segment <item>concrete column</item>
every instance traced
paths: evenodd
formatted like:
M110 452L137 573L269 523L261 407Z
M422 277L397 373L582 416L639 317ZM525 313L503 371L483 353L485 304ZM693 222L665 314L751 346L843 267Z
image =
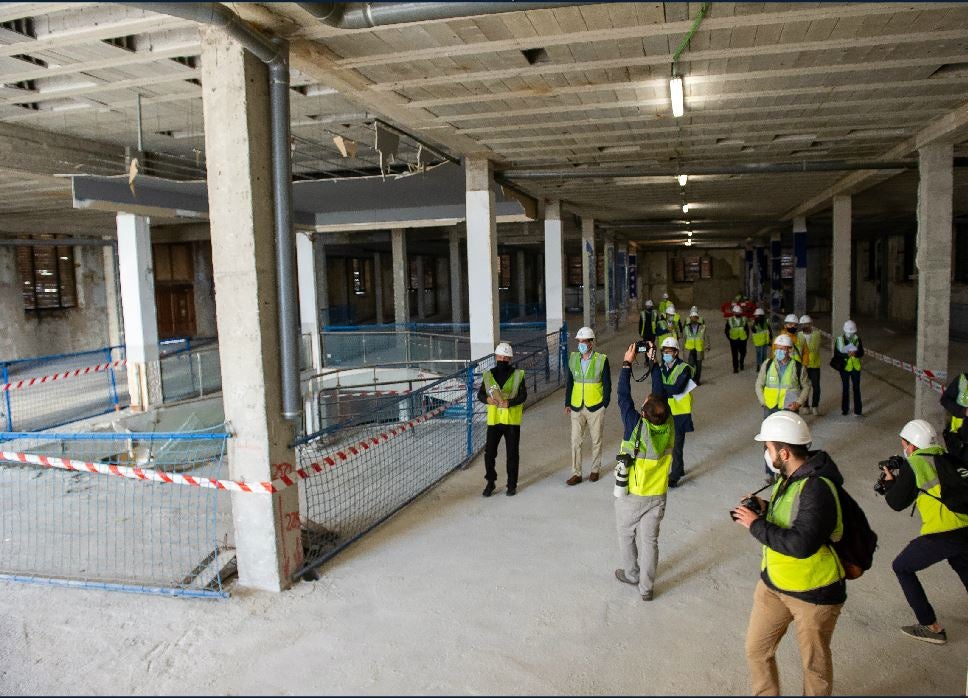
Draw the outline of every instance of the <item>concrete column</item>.
M416 298L416 311L418 320L424 320L426 316L425 299L424 264L424 258L422 254L415 257L415 265L417 280L415 292Z
M393 276L394 311L394 322L398 325L408 324L410 319L408 286L409 268L406 247L406 231L402 229L393 229L391 233Z
M782 253L781 236L775 233L771 235L770 246L771 270L770 278L771 282L770 287L770 308L773 313L779 313L782 303L782 262L781 257Z
M919 179L917 214L918 227L916 264L918 277L918 303L916 364L920 367L942 375L947 371L949 346L952 246L953 172L953 146L949 144L932 144L919 149ZM937 395L928 383L918 380L916 384L914 417L924 419L939 425L944 419Z
M374 252L373 257L373 281L375 312L375 320L376 324L384 324L383 293L382 256L381 252Z
M463 304L464 292L464 284L460 250L461 231L459 227L454 227L449 232L449 262L450 296L452 323L459 324L464 322Z
M443 280L448 279L449 273L447 267L447 259L442 256L434 256L434 262L435 266L434 287L435 314L439 316L444 308L450 303L449 284Z
M595 284L596 280L596 261L594 227L594 219L584 217L581 219L582 233L583 309L583 325L594 329L596 316Z
M753 270L754 264L753 251L751 247L746 247L744 251L743 260L743 292L748 298L752 297L753 289Z
M117 225L119 272L126 352L128 381L132 409L143 410L162 403L162 396L157 323L149 218L119 212L116 218Z
M492 164L485 158L469 157L465 159L468 280L468 297L475 299L469 306L471 358L476 359L492 354L499 334L495 197L491 188L492 176Z
M314 238L300 232L296 237L297 282L298 288L300 318L301 346L305 346L305 335L309 336L309 357L310 365L315 371L319 371L323 365L321 354L318 294L316 267L317 261L315 252L316 242Z
M119 273L116 250L115 246L104 246L103 251L104 283L105 287L109 346L119 346L124 344L123 317L121 305L121 296L119 282Z
M805 217L796 217L793 222L794 268L794 313L800 316L807 313L807 226Z
M293 447L294 427L281 416L281 379L278 362L279 348L268 111L268 75L265 65L218 28L203 29L202 50L203 103L214 278L218 300L217 314L225 419L232 425L233 435L228 444L229 479L248 481L269 481L298 467ZM298 487L289 487L273 495L231 494L240 585L275 592L287 588L303 562Z
M832 333L835 337L842 331L843 323L850 318L851 280L852 259L851 230L851 207L852 201L850 196L834 196L833 201L832 281L832 292L831 297Z
M767 277L767 250L765 246L759 245L754 247L755 256L755 269L754 278L755 282L753 300L762 308L764 301L765 285L765 281Z
M326 252L326 245L322 238L317 237L314 246L314 267L316 279L316 292L319 321L319 327L323 328L330 324L330 304L328 262Z
M516 303L521 306L520 311L523 315L525 311L524 307L527 301L526 275L525 270L526 258L524 250L517 250L515 257L515 279Z
M617 247L617 265L619 272L616 280L618 303L623 309L628 310L629 304L629 286L628 282L629 274L629 247L627 243L623 243Z
M539 278L535 283L536 297L536 301L539 306L543 306L545 302L544 291L545 291L543 279ZM533 269L536 276L542 272L544 267L544 255L539 253L536 256Z
M612 319L611 312L616 310L615 293L615 247L613 238L606 238L604 242L604 285L605 307L606 317L610 323Z
M544 261L545 265L544 286L546 313L546 333L557 332L564 323L564 281L563 225L561 219L560 200L548 200L545 207L544 234Z

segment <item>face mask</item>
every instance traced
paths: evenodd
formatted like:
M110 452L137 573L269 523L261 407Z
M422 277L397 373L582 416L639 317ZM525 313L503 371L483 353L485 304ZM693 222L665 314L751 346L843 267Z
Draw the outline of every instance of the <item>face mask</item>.
M794 326L787 326L786 328L787 332L793 335L797 334L797 328Z
M676 358L674 354L669 354L663 353L662 357L664 362L668 364L672 363L675 359Z
M786 351L782 349L776 349L774 353L776 360L782 362L786 357Z
M780 474L780 470L776 464L774 464L773 460L770 456L768 451L764 449L764 460L766 465L769 470L775 474Z
M585 343L579 343L578 346L578 351L582 354L583 354L587 353L589 348L587 344Z

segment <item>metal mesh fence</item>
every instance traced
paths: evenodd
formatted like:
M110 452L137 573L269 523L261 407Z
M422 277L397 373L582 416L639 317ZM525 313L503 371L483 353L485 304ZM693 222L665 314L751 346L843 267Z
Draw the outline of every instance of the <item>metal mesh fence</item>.
M163 400L167 402L216 393L221 390L220 356L217 342L208 341L202 345L189 346L164 354L160 360L160 364Z
M0 579L191 596L224 596L223 579L234 567L228 494L220 490L154 480L188 480L222 477L226 433L189 433L67 434L5 433L0 468Z
M483 372L494 366L493 354L405 395L371 400L367 411L342 424L340 430L315 433L297 441L297 456L300 469L323 464L323 471L300 482L301 510L305 516L306 563L297 576L317 566L417 497L451 471L472 459L483 447L486 436L486 407L476 399ZM518 341L515 345L515 365L525 370L530 404L560 387L564 381L561 332Z
M101 349L70 354L46 356L0 363L0 376L3 389L0 393L0 427L8 431L19 430L23 431L47 429L81 419L105 413L128 406L127 372L122 362L125 357L123 347L108 347Z

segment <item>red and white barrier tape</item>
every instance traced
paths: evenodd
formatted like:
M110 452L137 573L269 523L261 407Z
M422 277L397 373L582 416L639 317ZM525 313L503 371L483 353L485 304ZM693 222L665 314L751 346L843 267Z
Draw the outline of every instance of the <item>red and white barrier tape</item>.
M4 384L0 384L0 392L4 392L26 388L55 381L98 372L126 365L127 361L123 359L116 361L102 364L39 377L29 378L14 382Z

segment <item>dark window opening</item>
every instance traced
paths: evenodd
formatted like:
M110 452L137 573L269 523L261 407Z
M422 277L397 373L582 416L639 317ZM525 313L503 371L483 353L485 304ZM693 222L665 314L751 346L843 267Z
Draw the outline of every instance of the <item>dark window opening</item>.
M358 258L351 259L352 278L353 290L355 295L365 295L367 292L366 260Z
M968 221L960 221L955 223L955 233L953 263L953 278L955 283L968 284Z
M25 310L30 311L54 310L76 307L77 303L73 248L69 246L34 246L17 248L17 262Z
M497 260L497 270L499 290L509 290L511 283L511 254L499 254Z
M902 277L896 281L905 282L909 282L913 280L915 268L916 246L916 237L914 231L904 234L903 244Z

